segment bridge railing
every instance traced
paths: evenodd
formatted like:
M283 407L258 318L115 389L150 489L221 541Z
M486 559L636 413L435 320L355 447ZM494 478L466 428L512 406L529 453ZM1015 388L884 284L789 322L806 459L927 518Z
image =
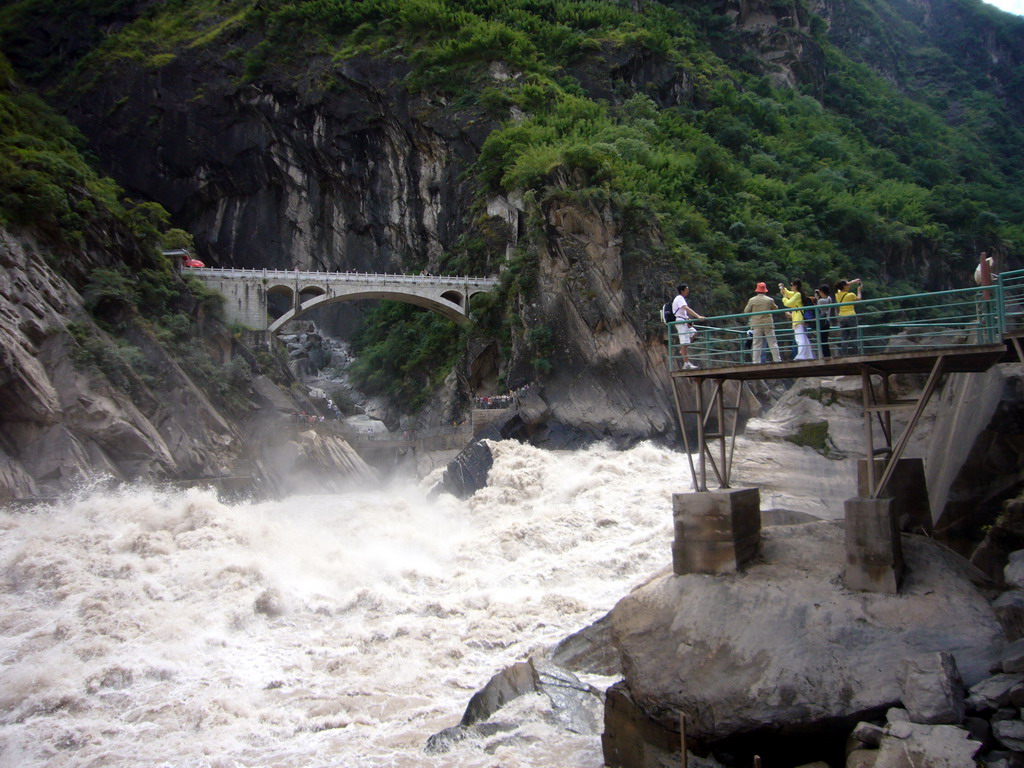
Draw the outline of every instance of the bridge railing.
M488 278L461 276L427 275L412 275L393 273L302 271L234 268L197 268L183 267L181 272L199 277L240 278L261 278L289 281L321 282L325 281L344 282L402 283L407 284L433 284L459 286L466 285L493 286L498 283L498 278Z
M1002 334L1024 332L1024 269L1000 273L995 279L997 294L998 308Z
M818 359L833 356L874 355L997 343L1004 331L1007 305L1000 285L987 290L972 288L930 293L860 300L846 305L830 303L825 309L812 305L802 323L806 344L800 359ZM691 323L670 323L668 332L669 370L682 369L679 331L689 328L695 331L688 348L689 360L701 368L714 368L774 361L770 345L766 339L760 360L753 360L753 327L770 321L779 345L782 361L794 360L800 352L801 334L793 310L784 308L762 313L722 315ZM1024 307L1024 274L1022 270L1019 284L1013 283L1020 302L1011 306ZM839 310L852 305L854 315L840 315ZM1020 325L1024 328L1024 314L1020 314ZM827 312L829 323L822 322Z

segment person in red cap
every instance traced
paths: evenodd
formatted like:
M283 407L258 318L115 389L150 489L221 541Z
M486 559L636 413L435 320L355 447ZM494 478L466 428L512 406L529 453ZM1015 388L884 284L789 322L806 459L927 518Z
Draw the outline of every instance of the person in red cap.
M769 314L755 315L751 318L750 325L753 337L753 359L755 363L761 362L766 338L771 351L773 362L782 362L774 328L774 316ZM759 282L755 289L755 295L749 299L743 311L744 314L763 312L779 309L776 303L768 294L768 290L764 282Z

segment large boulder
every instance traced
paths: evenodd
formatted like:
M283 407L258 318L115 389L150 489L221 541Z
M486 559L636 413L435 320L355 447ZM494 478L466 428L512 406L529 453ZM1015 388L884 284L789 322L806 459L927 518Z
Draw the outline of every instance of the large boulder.
M1004 641L1002 630L988 602L964 577L964 560L925 537L905 536L902 544L909 571L900 594L872 594L848 591L843 585L844 545L842 523L822 522L763 530L762 559L737 576L665 575L651 581L619 602L612 612L612 637L621 654L626 686L637 705L652 716L662 717L666 711L687 714L689 737L706 742L767 728L799 730L877 710L901 699L898 676L907 658L930 652L950 651L967 686L979 682L998 659Z
M425 748L428 753L439 753L447 751L453 743L469 738L487 736L497 731L514 729L517 725L490 719L514 699L533 694L543 694L548 702L544 718L550 723L570 732L582 734L597 734L600 722L601 694L599 690L580 680L570 671L552 662L542 653L510 666L493 676L489 682L471 698L460 724L430 736Z
M965 716L964 686L952 654L942 651L906 659L899 682L902 690L902 701L907 710L912 722L926 724L960 724Z
M974 740L967 731L950 725L931 725L906 722L895 722L888 725L874 763L874 768L964 768L975 764L973 758L982 746L980 742Z
M550 413L548 405L538 389L529 390L517 399L514 406L508 409L505 415L495 420L477 434L469 445L448 464L441 479L432 489L432 493L447 492L459 498L467 498L486 485L493 458L490 443L507 439L528 440L538 424L543 424Z

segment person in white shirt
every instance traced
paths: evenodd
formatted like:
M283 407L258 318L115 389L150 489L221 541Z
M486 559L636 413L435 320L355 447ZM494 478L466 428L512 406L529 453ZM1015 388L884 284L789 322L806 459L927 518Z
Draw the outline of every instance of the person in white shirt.
M989 257L986 252L981 252L979 259L979 263L974 272L974 280L976 285L981 286L987 286L992 285L994 279L998 277L994 270L994 261L993 257ZM981 261L986 263L988 274L985 276Z
M691 318L705 320L706 318L695 311L689 306L686 299L689 289L687 284L679 284L677 288L678 294L673 301L672 307L677 323L676 327L679 339L679 355L683 362L682 369L694 369L698 367L689 361L688 354L688 347L696 333L692 326L687 321Z

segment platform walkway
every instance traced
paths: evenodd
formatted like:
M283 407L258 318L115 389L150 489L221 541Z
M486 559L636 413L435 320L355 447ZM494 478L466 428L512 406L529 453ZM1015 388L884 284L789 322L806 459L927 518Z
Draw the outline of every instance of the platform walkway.
M722 490L730 488L731 465L746 381L856 375L862 378L864 418L864 457L882 457L882 462L866 461L868 498L877 498L889 482L924 409L942 377L949 372L983 372L999 362L1024 362L1024 269L999 275L992 286L854 301L855 323L841 331L836 316L838 305L832 303L829 329L816 317L804 323L813 359L795 361L797 333L789 310L710 317L691 326L698 332L689 347L689 359L699 367L683 370L679 344L680 323L669 324L668 362L679 423L689 458L694 491L708 491L708 468ZM782 351L782 362L773 362L769 350L756 363L749 329L768 317ZM912 399L893 398L889 378L898 374L923 374L928 376L920 397ZM893 431L892 412L901 409L913 409L910 417L899 436ZM691 436L696 434L696 464L690 451ZM876 440L875 421L881 430L881 440Z

